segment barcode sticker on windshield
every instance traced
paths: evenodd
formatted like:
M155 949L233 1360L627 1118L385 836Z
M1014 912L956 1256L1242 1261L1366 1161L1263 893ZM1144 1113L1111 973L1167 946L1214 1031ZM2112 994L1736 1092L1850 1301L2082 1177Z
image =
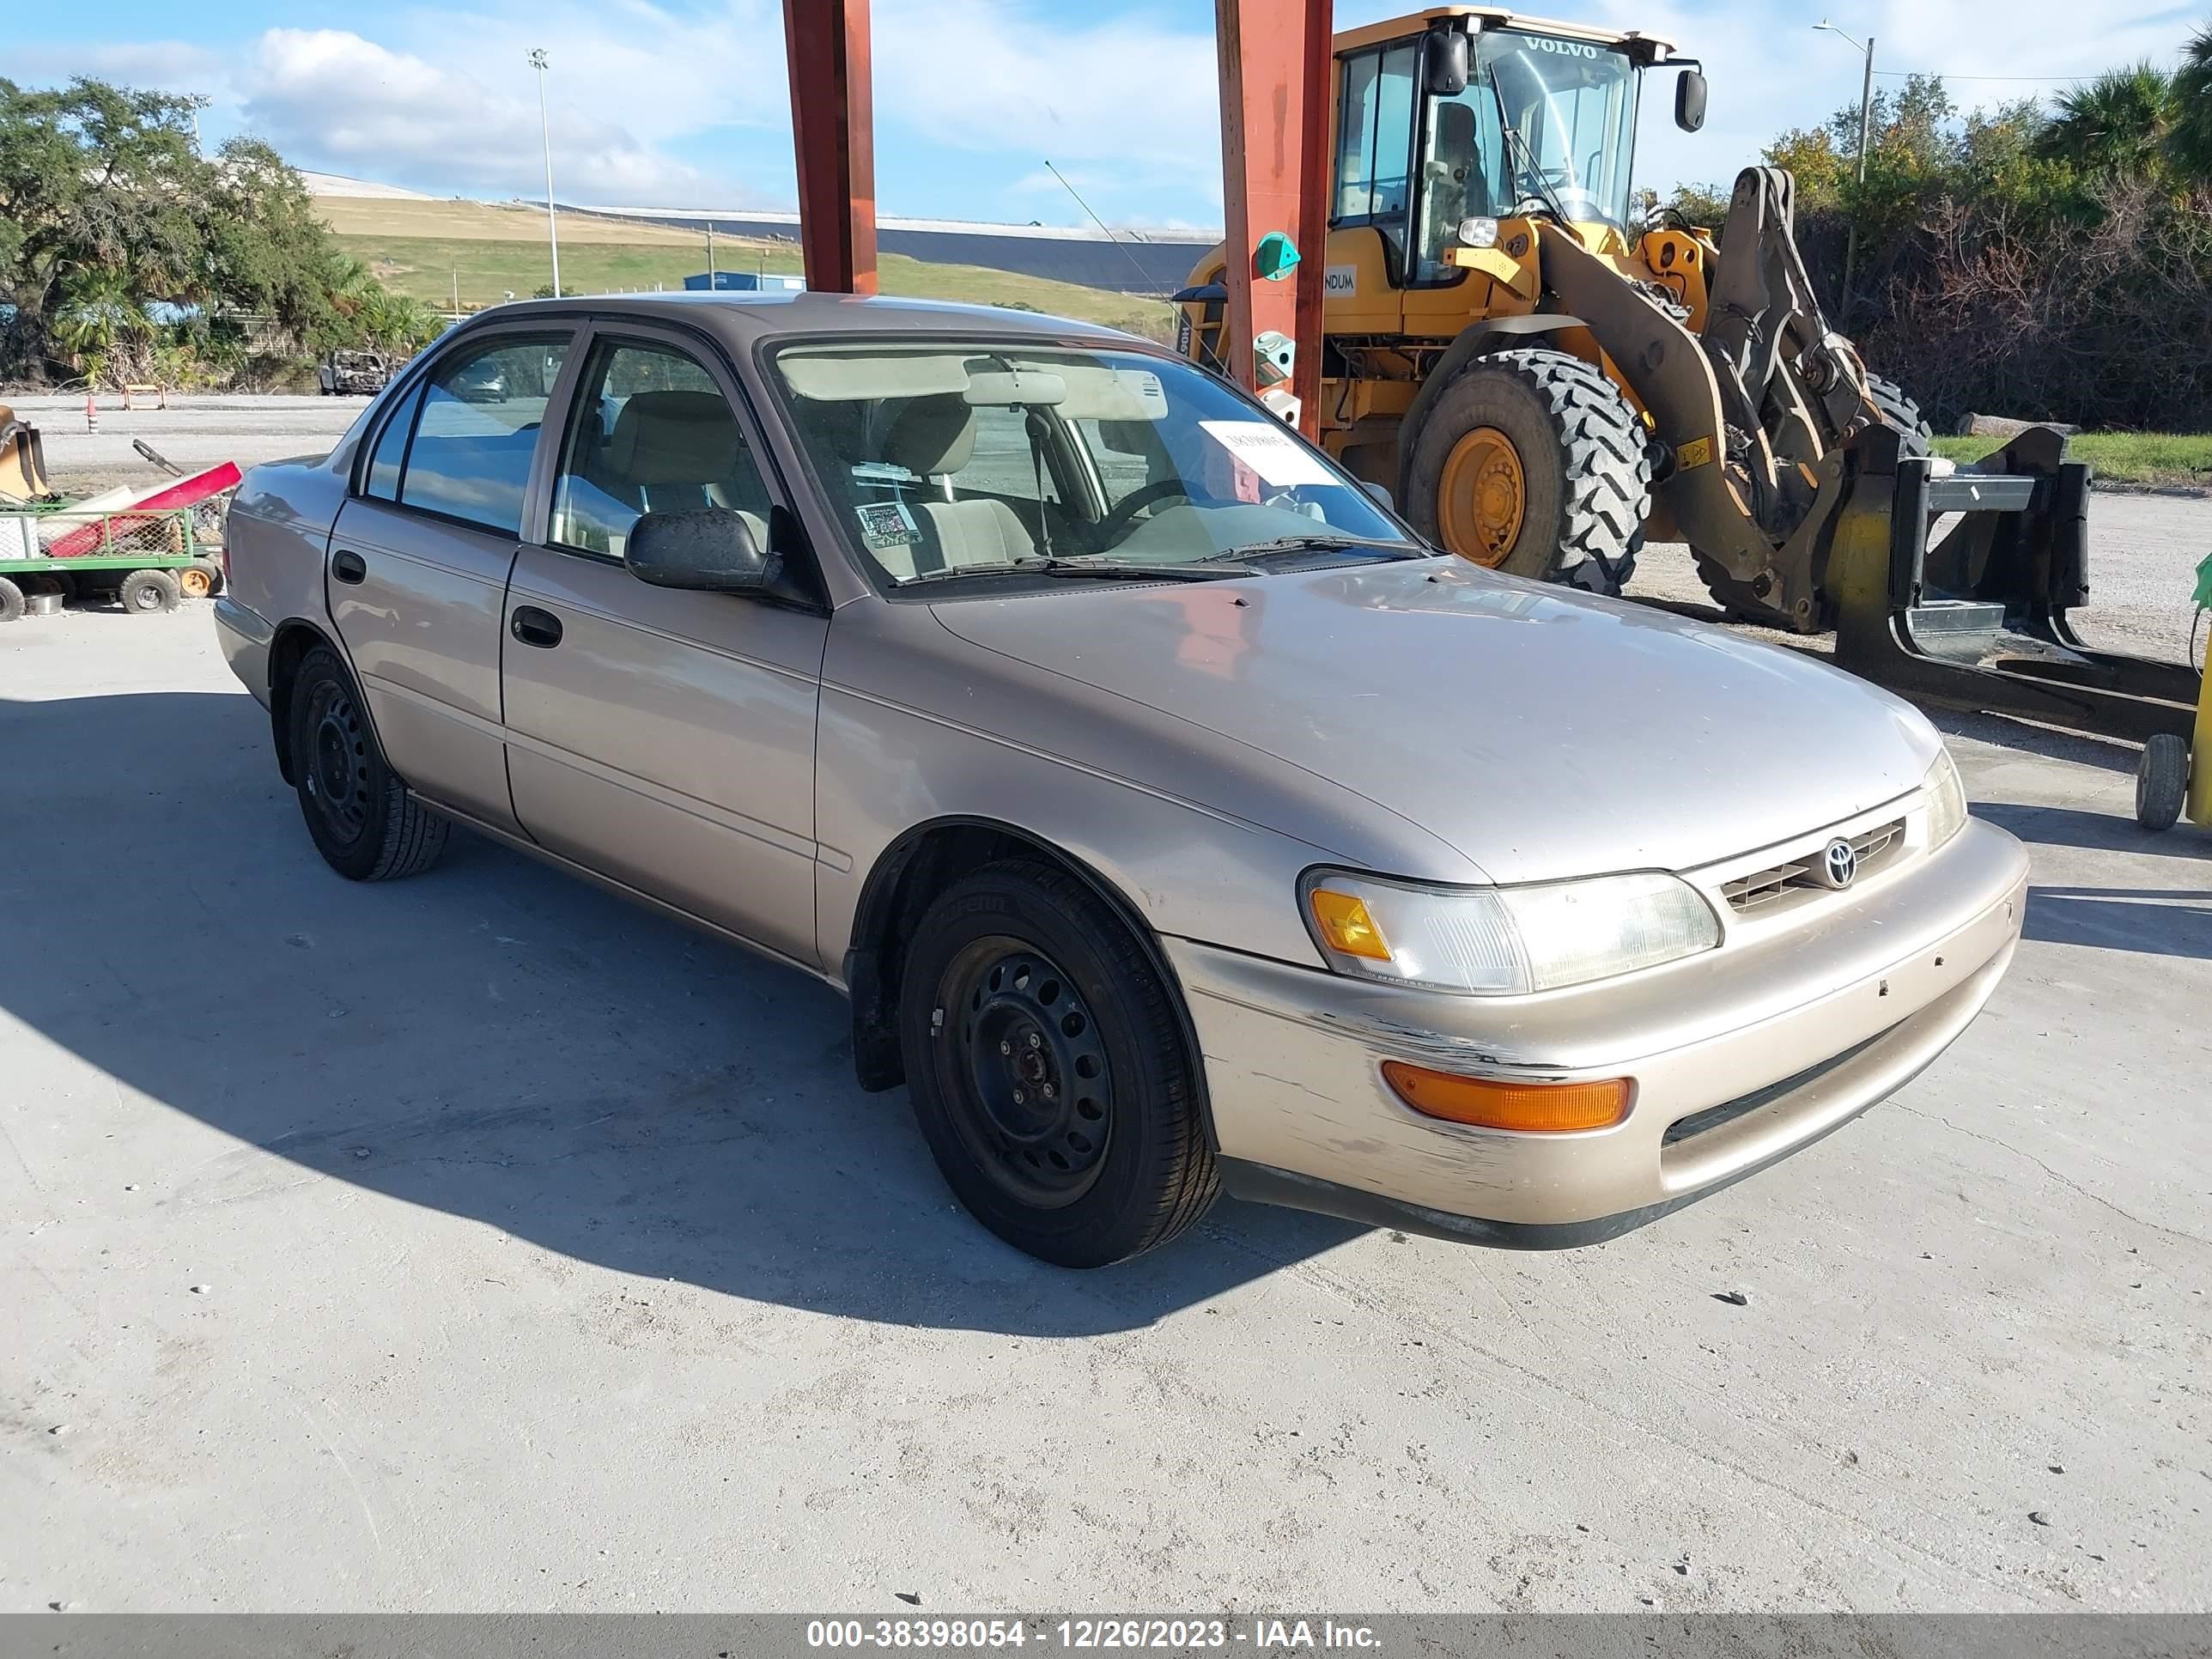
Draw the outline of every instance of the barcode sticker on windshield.
M1303 447L1287 430L1274 422L1227 421L1203 421L1200 427L1267 483L1279 487L1334 484L1338 482L1310 452Z
M865 544L872 550L881 551L908 546L920 538L915 523L904 501L866 503L856 507Z

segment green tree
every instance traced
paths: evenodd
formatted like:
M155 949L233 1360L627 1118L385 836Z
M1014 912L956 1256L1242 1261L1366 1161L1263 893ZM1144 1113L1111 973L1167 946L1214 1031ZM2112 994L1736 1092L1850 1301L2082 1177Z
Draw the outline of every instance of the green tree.
M211 157L199 152L193 128L203 100L79 79L63 89L27 89L0 77L0 297L15 307L13 324L0 338L0 372L82 371L85 354L151 349L147 306L163 301L187 311L166 343L242 359L247 318L264 339L270 329L294 350L317 352L376 337L397 345L419 343L427 325L420 308L395 307L370 273L339 252L298 174L265 143L234 137Z
M192 118L200 100L160 93L128 91L82 79L61 90L26 90L0 78L0 286L16 309L10 336L16 352L38 368L53 354L56 319L94 282L131 301L191 295L197 284L200 240L191 204L203 163L192 145Z
M2199 29L2185 50L2182 64L2172 77L2173 112L2167 143L2170 161L2185 179L2198 185L2212 184L2212 23Z
M2181 111L2173 76L2147 60L2131 67L2110 70L2059 96L2057 112L2042 135L2040 151L2045 156L2094 177L2146 179L2162 172L2166 147Z

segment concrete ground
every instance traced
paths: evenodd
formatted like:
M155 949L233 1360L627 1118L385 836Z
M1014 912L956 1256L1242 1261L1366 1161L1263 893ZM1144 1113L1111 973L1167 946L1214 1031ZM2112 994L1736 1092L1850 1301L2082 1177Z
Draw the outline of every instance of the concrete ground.
M2026 838L2036 863L2027 942L1990 1010L1930 1073L1806 1154L1640 1233L1571 1255L1497 1255L1227 1202L1178 1245L1111 1271L1070 1275L1014 1255L953 1206L898 1095L864 1096L851 1082L842 1005L829 991L467 836L422 879L356 887L320 865L270 760L265 720L219 663L204 604L161 617L73 612L0 635L0 1609L2203 1609L2211 1607L2212 1122L2201 1109L2212 1052L2212 836L2134 829L2124 752L2079 741L2006 747L1994 722L1954 725L1975 810Z

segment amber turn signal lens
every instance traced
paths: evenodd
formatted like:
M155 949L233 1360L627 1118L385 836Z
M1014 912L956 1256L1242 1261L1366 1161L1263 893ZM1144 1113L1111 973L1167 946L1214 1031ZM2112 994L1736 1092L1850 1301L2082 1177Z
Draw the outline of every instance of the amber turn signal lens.
M1381 1069L1392 1091L1413 1109L1434 1118L1485 1127L1528 1132L1561 1132L1602 1128L1618 1122L1626 1115L1631 1094L1631 1082L1625 1079L1564 1084L1515 1083L1443 1073L1394 1060L1384 1060Z
M1310 895L1310 904L1316 922L1329 947L1344 955L1385 962L1391 960L1391 951L1361 898L1318 887Z

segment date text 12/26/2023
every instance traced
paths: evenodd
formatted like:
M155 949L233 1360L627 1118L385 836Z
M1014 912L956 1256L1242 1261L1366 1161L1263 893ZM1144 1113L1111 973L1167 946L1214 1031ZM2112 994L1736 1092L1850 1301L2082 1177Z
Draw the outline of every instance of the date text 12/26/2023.
M1168 1652L1236 1649L1256 1654L1316 1650L1374 1651L1379 1644L1370 1626L1338 1622L1329 1618L1224 1618L1089 1617L1034 1622L1017 1618L842 1619L809 1620L805 1635L811 1649L898 1649L945 1651L1021 1650L1029 1646L1073 1650Z

